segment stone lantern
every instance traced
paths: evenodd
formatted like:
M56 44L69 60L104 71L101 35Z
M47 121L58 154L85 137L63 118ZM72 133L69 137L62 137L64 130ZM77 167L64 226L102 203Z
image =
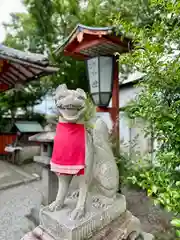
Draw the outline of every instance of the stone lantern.
M50 171L50 161L52 153L54 137L55 135L55 131L54 131L48 126L47 125L44 132L36 134L30 137L29 136L29 141L39 142L40 146L40 156L36 156L34 157L34 161L42 166L42 170L43 190L43 200L42 205L47 205L54 201L57 193L58 184L56 174L55 176L54 172Z

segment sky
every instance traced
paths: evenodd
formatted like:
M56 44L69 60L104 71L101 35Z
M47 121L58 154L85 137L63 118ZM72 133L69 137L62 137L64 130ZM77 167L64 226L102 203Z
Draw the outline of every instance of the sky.
M10 19L10 13L15 12L25 12L25 9L22 3L21 4L21 0L0 0L0 43L4 40L5 36L5 32L2 25L3 22L8 22Z

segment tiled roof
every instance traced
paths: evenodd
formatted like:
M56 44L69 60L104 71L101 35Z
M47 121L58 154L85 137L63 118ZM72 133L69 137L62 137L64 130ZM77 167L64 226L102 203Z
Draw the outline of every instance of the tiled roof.
M17 121L16 120L15 125L18 129L20 132L25 133L31 133L42 132L44 131L42 127L38 122L34 121Z
M49 132L45 132L36 134L30 137L29 136L29 141L44 142L53 142L54 140L54 138L56 133L55 131L51 131Z
M6 90L15 86L19 83L24 84L28 81L47 75L52 74L58 71L58 69L54 67L50 66L48 58L43 55L20 51L0 44L0 91Z

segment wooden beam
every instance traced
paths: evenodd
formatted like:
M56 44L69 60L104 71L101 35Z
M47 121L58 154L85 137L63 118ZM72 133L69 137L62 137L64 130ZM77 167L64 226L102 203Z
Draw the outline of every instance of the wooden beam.
M37 73L34 69L34 68L27 66L27 70L28 68L27 72L28 70L31 74L36 75L40 73ZM39 70L38 68L37 70ZM40 70L40 72L41 72L41 71Z
M11 64L10 68L14 69L17 73L18 71L18 74L20 74L24 79L25 80L29 77L21 71L16 65L17 64L11 63ZM20 66L21 68L21 65ZM19 76L20 75L18 75L18 76Z
M5 75L10 77L11 78L16 81L18 81L18 77L17 79L14 74L11 72L9 71L5 73Z
M11 74L13 74L17 79L17 81L21 81L24 82L25 81L23 77L23 80L22 78L15 69L11 68L9 70Z
M2 74L0 77L0 81L1 81L6 84L13 86L14 84L15 83L8 80L10 79L5 78Z
M80 53L71 52L64 50L64 55L67 56L74 57L78 60L84 60L88 58L89 57L85 55Z
M80 53L82 51L97 45L100 45L104 43L108 43L109 41L103 38L98 38L100 39L96 39L91 41L87 40L89 39L85 40L76 47L73 49L73 53L74 52Z

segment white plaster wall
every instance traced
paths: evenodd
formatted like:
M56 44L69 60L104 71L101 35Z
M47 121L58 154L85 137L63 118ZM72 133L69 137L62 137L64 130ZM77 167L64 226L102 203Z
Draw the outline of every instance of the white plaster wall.
M120 89L119 96L119 106L122 107L126 106L128 102L136 98L141 89L140 88L136 88L132 86L127 86L129 87L122 87L124 88ZM121 138L126 138L124 139L129 140L129 134L127 134L128 122L123 112L120 112L119 116L120 120L120 126ZM97 116L101 116L103 119L107 124L110 130L112 127L112 123L111 119L109 115L109 113L97 113ZM112 102L110 102L109 107L113 106L112 105Z
M142 130L143 128L143 122L142 125L134 126L130 128L130 123L124 113L125 112L120 112L119 116L120 124L120 140L121 148L125 150L126 151L130 151L130 148L134 138L138 139L136 140L137 144L135 148L136 150L142 153L147 152L148 147L148 143L147 139L144 138L144 134ZM129 101L130 101L136 98L141 90L140 88L134 87L132 85L126 86L128 87L122 86L124 87L120 89L119 97L119 101L120 107L123 107L127 105ZM107 124L109 129L112 129L112 122L109 113L97 113L97 116L102 117L102 118ZM111 101L110 103L109 107L110 105L111 107Z
M127 85L129 86L124 86L121 88L120 86L119 102L120 107L125 107L129 101L130 101L136 98L137 94L142 90L138 87L133 86L135 87L131 86L133 85ZM109 106L113 106L112 105L111 101Z

